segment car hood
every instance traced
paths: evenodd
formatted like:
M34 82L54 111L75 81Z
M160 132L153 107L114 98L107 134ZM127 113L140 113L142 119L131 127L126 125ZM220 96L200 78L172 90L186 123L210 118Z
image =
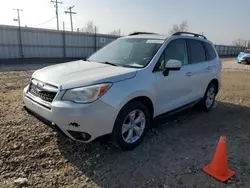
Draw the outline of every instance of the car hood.
M38 70L33 73L32 77L43 82L58 86L62 89L66 89L84 86L90 85L107 82L112 82L112 83L128 79L135 77L137 70L136 68L131 68L114 66L95 62L91 62L81 60L65 63L49 66Z
M250 57L250 54L248 53L241 52L238 56L239 58L244 56L245 57Z
M243 56L246 57L250 57L250 54L248 53L244 53Z

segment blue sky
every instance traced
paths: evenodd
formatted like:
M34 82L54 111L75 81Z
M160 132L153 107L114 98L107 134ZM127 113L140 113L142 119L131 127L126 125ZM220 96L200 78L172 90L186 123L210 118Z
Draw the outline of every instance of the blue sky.
M90 19L98 26L100 33L108 33L115 29L121 29L122 34L127 34L134 31L149 31L168 34L169 30L173 24L177 24L187 19L189 27L189 31L203 33L212 41L217 44L231 44L233 40L239 38L246 39L250 39L250 20L248 15L250 4L250 0L62 0L63 4L59 6L59 12L60 26L62 29L62 22L65 21L66 29L70 30L69 16L63 13L68 6L75 5L74 11L78 13L73 16L74 28L83 28ZM23 25L55 29L56 27L56 21L55 19L47 23L35 26L55 16L55 11L52 3L48 0L9 0L1 3L0 20L0 24L17 25L13 20L17 13L12 8L22 8L21 17L21 24Z

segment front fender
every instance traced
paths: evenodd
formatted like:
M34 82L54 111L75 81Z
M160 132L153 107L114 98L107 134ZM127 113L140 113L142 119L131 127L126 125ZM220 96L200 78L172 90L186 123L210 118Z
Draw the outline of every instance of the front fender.
M154 84L150 84L147 82L140 82L140 84L135 84L138 82L133 79L128 79L130 80L125 80L120 82L114 83L111 87L100 99L100 100L109 105L115 108L119 111L123 108L122 107L130 101L137 97L148 97L152 102L154 106L155 103L156 89Z
M129 102L134 99L138 97L146 97L150 99L154 107L155 105L155 97L151 94L145 91L138 91L129 95L123 100L121 102L118 107L119 111L120 110Z

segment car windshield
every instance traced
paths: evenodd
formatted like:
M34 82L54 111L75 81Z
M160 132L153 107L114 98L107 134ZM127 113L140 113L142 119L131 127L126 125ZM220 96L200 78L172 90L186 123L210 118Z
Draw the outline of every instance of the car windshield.
M115 64L119 66L132 67L136 67L141 68L147 66L148 64L156 53L164 41L164 40L151 39L133 38L120 38L109 44L98 51L89 57L88 60L91 61L100 62L104 63Z
M250 53L250 49L247 49L243 52L246 53Z

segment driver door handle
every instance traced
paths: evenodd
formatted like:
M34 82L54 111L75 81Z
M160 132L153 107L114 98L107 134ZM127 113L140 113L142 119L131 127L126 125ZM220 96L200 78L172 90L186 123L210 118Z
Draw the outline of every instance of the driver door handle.
M192 76L192 72L187 72L186 75L187 77L191 77Z
M209 66L205 69L210 70L212 69L212 66Z

